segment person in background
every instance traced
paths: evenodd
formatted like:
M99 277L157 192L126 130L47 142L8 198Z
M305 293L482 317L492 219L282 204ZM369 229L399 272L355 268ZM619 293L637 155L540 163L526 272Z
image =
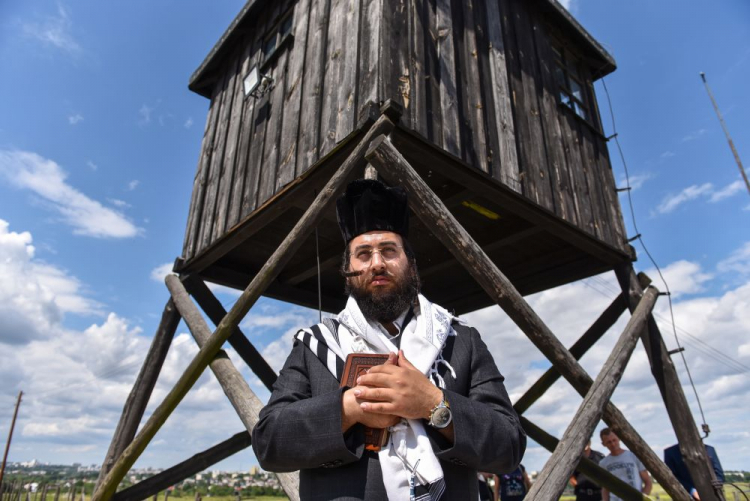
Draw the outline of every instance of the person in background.
M685 464L678 443L664 450L664 459L665 463L670 469L677 479L696 501L701 499L694 484L691 476ZM722 485L725 481L724 472L714 447L709 445L705 445L707 453L713 467L717 479Z
M574 491L576 496L576 501L602 501L601 487L576 469L570 479L570 483L574 487ZM602 453L591 449L591 442L590 438L583 452L582 456L589 459L598 465L604 457Z
M602 444L610 451L610 455L601 460L599 465L617 477L641 492L646 495L650 494L652 487L652 482L649 474L640 460L630 451L621 448L620 441L616 434L610 428L603 428L600 433ZM608 490L602 487L602 497L603 501L624 501L614 494L610 494Z
M479 490L479 497L480 501L497 501L499 483L497 475L486 472L478 472Z
M499 476L499 500L504 501L518 501L523 500L531 487L531 482L523 465L519 465L513 472Z

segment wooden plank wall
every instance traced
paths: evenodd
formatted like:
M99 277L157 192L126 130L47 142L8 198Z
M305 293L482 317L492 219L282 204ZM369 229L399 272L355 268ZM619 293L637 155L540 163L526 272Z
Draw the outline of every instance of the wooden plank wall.
M605 140L600 133L558 102L554 57L539 1L519 0L285 0L274 3L254 18L255 25L243 30L242 41L224 61L224 74L218 75L210 106L193 191L183 254L187 260L221 237L296 177L300 176L353 131L366 104L393 98L405 108L402 124L450 154L483 171L568 222L622 250L625 234ZM294 9L294 37L264 70L274 78L274 88L261 99L245 98L241 82L248 70L260 61L264 37L289 9Z
M398 100L406 110L401 122L442 149L492 176L563 219L619 249L625 249L623 225L605 141L598 131L598 116L592 127L558 102L558 87L554 76L555 62L540 1L523 0L384 0L387 29L383 32L390 42L384 41L385 61L384 95ZM593 102L593 89L587 89Z
M182 257L190 259L224 235L291 181L305 172L355 129L359 116L368 103L382 101L380 41L382 37L383 0L284 0L273 3L253 19L254 24L242 30L241 40L222 64L224 72L218 76L212 96L193 190ZM243 91L243 78L252 66L261 63L263 40L291 8L294 12L293 36L263 70L275 80L272 90L260 99L246 98Z

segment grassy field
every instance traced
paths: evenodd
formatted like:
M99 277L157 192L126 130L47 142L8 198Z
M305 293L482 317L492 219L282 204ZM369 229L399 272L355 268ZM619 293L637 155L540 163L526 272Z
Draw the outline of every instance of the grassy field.
M726 501L735 501L736 498L739 501L746 501L746 498L734 487L726 484L724 488L724 493ZM650 498L655 500L664 501L671 501L672 498L665 492L661 485L655 484L652 491ZM736 483L736 485L742 489L750 498L750 484L746 483ZM559 501L575 501L575 496L562 496Z

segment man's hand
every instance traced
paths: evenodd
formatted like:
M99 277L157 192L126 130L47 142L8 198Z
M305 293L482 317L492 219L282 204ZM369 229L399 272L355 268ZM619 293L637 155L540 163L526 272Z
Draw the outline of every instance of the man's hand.
M365 414L397 416L408 419L428 419L433 408L442 401L443 396L442 391L430 382L427 377L411 364L400 349L397 360L397 365L390 361L396 357L392 356L386 364L371 368L368 373L359 377L357 381L358 386L352 390Z
M342 402L342 432L345 432L355 424L360 423L371 428L386 428L397 424L401 418L397 416L386 414L365 413L361 406L364 401L357 397L356 392L360 392L365 388L358 386L344 392ZM385 365L395 365L398 361L398 357L395 353L390 353Z

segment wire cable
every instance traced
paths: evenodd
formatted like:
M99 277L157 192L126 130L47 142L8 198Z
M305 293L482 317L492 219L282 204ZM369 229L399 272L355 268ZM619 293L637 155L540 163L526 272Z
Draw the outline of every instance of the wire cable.
M654 266L665 288L667 296L671 320L673 334L683 362L699 408L702 420L702 427L707 438L709 431L709 427L706 421L701 402L696 388L676 330L670 289L662 273L660 268L649 251L640 232L637 227L633 201L632 200L629 172L623 151L618 138L614 112L610 95L604 77L601 80L606 96L612 124L612 136L616 144L626 177L626 188L628 203L632 220L633 228L637 236L636 237L651 262Z

